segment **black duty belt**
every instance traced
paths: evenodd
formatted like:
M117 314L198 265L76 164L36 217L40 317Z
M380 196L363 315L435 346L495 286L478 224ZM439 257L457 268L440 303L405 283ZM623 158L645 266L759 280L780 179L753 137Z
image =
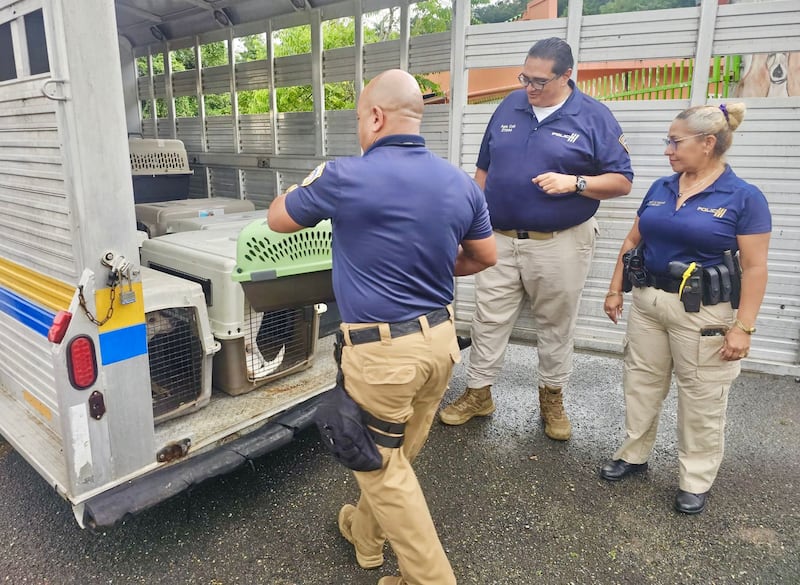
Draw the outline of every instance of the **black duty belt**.
M381 340L379 325L373 327L358 329L350 329L349 334L350 340L352 345L376 342ZM422 328L420 321L421 317L403 322L389 324L390 336L394 338L421 332ZM427 319L429 326L434 327L450 319L450 314L447 308L441 308L433 311L424 315Z
M543 232L527 230L506 230L494 229L493 231L502 235L513 238L518 239L548 240L554 238L558 232Z
M671 293L677 293L680 289L681 281L682 280L667 276L661 276L647 273L647 285Z

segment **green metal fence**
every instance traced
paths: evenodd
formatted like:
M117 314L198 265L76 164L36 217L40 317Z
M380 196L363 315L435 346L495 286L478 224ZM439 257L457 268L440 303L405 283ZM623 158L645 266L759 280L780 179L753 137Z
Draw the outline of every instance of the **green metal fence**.
M578 82L580 90L600 100L643 100L666 99L687 99L691 97L691 87L694 65L694 60L683 60L679 62L655 67L648 67ZM727 98L740 78L741 55L713 57L711 65L708 90L708 98Z

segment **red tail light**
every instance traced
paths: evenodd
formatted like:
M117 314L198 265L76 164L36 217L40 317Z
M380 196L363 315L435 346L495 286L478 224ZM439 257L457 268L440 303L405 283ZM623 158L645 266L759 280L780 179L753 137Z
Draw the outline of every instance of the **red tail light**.
M79 390L83 390L93 385L97 378L97 365L94 345L92 340L89 336L81 335L72 339L69 343L67 350L67 362L70 381L73 387Z
M53 343L60 344L65 335L71 320L72 314L66 311L58 311L48 332L48 340Z

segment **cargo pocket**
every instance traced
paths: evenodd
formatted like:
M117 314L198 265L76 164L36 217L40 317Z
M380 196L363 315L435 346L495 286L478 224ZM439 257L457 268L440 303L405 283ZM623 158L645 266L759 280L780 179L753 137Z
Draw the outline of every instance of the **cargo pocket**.
M416 365L410 364L388 365L376 365L365 365L363 369L363 380L368 384L377 386L384 385L401 385L410 384L415 378L417 371Z
M722 359L720 352L724 343L724 337L719 335L714 336L700 336L698 345L697 368L697 377L699 381L706 382L716 382L727 383L732 381L738 374L740 370L740 365L738 361L727 361Z

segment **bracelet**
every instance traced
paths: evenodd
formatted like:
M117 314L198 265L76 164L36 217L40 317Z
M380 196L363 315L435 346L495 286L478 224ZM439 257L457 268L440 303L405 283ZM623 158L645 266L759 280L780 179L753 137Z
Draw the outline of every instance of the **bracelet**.
M739 319L735 319L734 323L737 327L746 333L750 335L751 335L756 332L756 328L755 326L751 327L746 327Z
M605 295L605 298L608 298L612 296L616 296L618 295L622 296L622 292L618 291L612 291L614 290L610 291Z

